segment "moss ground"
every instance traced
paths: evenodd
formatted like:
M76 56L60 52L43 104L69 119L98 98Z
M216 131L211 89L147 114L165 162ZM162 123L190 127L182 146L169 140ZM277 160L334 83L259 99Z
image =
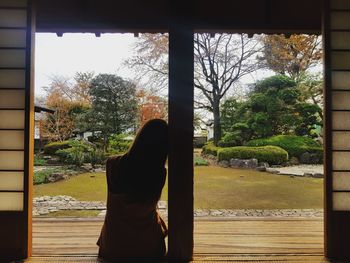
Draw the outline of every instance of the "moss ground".
M259 172L252 170L235 169L212 166L198 166L194 168L195 174L194 182L195 208L232 209L292 209L323 208L323 179L292 177L267 173ZM106 186L105 175L102 173L86 173L71 178L67 180L49 184L37 185L34 186L34 196L51 195L69 195L81 200L89 200L93 201L106 200ZM167 186L163 188L162 200L167 200Z

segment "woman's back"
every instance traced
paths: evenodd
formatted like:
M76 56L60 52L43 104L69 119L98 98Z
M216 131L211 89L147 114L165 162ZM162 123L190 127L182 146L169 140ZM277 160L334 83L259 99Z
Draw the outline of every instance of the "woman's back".
M114 260L120 259L123 262L131 260L144 259L155 259L163 257L165 253L165 242L164 244L165 230L156 209L157 201L151 202L131 202L126 195L122 193L113 193L108 186L107 211L105 220L98 243L100 247L99 256L107 259ZM120 161L121 157L110 158L107 162L107 180L109 185L111 182L111 177L116 175L115 170L111 166L117 166Z
M118 156L109 158L106 165L106 172L108 188L107 209L105 220L98 243L100 247L99 252L99 256L114 261L124 262L137 260L142 261L156 260L162 258L165 254L165 246L166 226L158 214L156 208L166 177L166 171L164 167L165 159L157 165L157 161L153 162L139 154L135 155L135 149L140 149L143 147L136 147L134 142L134 151L131 150L123 156Z

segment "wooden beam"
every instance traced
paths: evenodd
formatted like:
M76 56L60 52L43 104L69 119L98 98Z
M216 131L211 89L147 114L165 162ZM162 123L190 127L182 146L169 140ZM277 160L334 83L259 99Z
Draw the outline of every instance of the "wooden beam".
M205 0L194 0L190 1L152 0L145 1L133 0L124 1L118 0L95 0L85 1L63 0L37 0L38 11L37 22L37 31L42 32L55 32L60 29L62 33L69 32L94 32L98 30L102 32L167 32L169 21L175 15L178 19L191 21L195 29L201 32L241 32L268 33L321 33L321 16L322 6L320 0L264 0L250 0L244 1L218 0L214 2ZM180 2L183 7L175 12L172 7Z
M324 78L324 87L323 91L324 97L324 108L323 112L324 120L324 168L324 229L324 246L325 256L330 257L332 256L332 240L333 240L331 228L333 224L332 219L332 171L333 170L332 163L332 117L331 104L332 100L331 95L332 95L331 86L331 58L330 27L330 11L329 0L324 0L323 2L324 14L322 23L323 39Z
M168 198L169 212L169 242L168 251L169 259L178 262L191 260L193 252L193 101L194 97L193 84L193 76L194 72L193 59L193 31L187 27L174 25L170 28L169 35L169 139L170 143L169 156L169 176L168 180L169 184Z

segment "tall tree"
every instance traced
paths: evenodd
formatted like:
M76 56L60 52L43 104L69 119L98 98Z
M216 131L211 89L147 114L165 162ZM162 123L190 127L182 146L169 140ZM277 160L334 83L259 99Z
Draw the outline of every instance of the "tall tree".
M196 101L196 107L210 111L213 115L214 125L214 143L217 144L221 136L220 106L222 98L227 94L227 92L237 86L238 81L244 76L256 71L260 66L256 58L259 53L261 48L258 41L243 34L217 34L213 36L210 34L194 34L194 54L195 76L194 83L195 87L199 92ZM131 66L135 66L141 75L149 74L147 80L152 83L167 83L168 71L168 62L167 58L168 46L168 39L167 35L157 35L143 34L135 48L137 55L126 63Z
M322 125L318 116L319 107L314 104L306 102L301 96L300 90L296 88L296 82L288 76L282 75L276 75L257 82L250 95L247 100L238 102L232 98L225 101L222 108L222 114L224 123L225 135L223 138L224 142L238 141L238 143L243 143L253 138L263 138L281 134L290 135L290 134L304 136L314 137L318 136L316 128Z
M321 62L322 56L321 37L314 35L303 35L300 34L287 37L283 35L266 35L261 38L264 47L262 60L267 64L265 66L279 74L286 74L298 83L301 76L307 72L311 68L317 65Z
M221 118L220 109L221 101L230 89L233 89L240 79L244 76L256 71L259 67L256 58L260 51L259 43L246 35L242 34L218 34L213 37L209 34L195 34L194 39L194 44L195 76L194 83L195 87L203 94L206 99L204 103L200 101L196 101L198 107L206 109L213 113L214 129L214 143L217 144L221 138Z
M135 125L137 114L137 102L135 95L136 90L134 84L121 78L121 77L111 74L99 74L92 80L90 88L90 93L92 104L91 110L88 115L91 130L101 132L105 149L107 148L108 138L111 134L117 134L128 131L134 127Z

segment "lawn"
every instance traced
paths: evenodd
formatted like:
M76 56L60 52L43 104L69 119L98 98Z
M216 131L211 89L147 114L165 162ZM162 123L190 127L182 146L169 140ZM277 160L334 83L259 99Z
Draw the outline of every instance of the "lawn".
M195 172L195 180L194 184L195 192L195 208L232 209L289 209L298 208L302 209L311 208L323 208L323 179L292 177L248 170L225 168L213 166L196 166L194 170ZM86 173L71 178L67 180L49 184L37 185L34 186L34 196L51 195L69 195L81 200L93 200L97 201L106 199L106 186L105 175L102 173ZM162 200L167 200L167 186L163 188Z

